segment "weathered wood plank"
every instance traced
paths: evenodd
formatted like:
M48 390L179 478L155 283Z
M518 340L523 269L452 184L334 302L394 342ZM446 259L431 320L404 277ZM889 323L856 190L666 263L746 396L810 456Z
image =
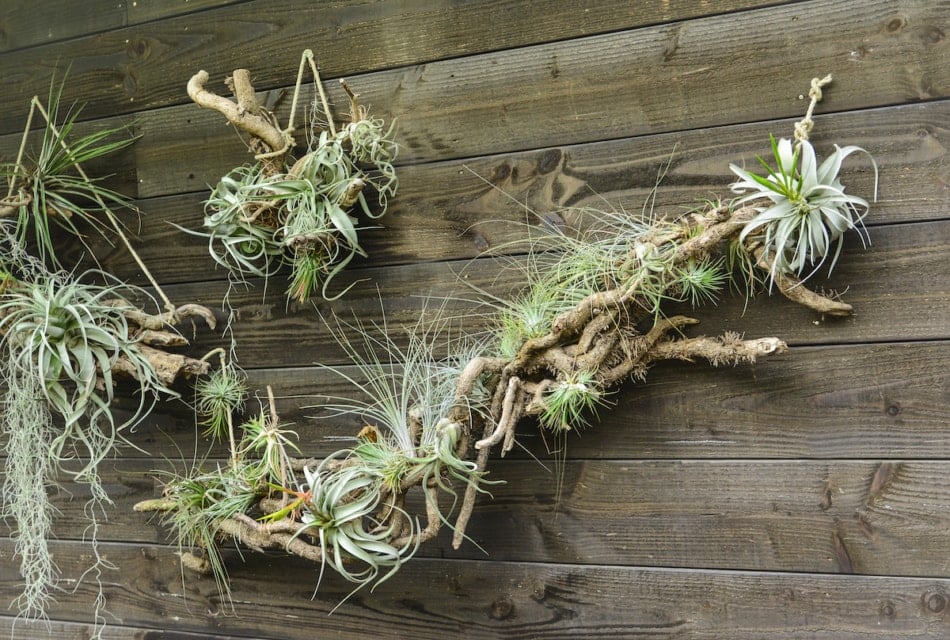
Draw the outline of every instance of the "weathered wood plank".
M420 548L419 556L482 559L535 562L881 575L946 576L950 571L950 540L944 533L950 525L950 462L925 460L850 461L670 460L568 460L559 466L547 459L553 473L534 460L492 462L488 479L504 483L488 487L492 495L481 497L466 533L472 541L455 552L451 547L451 532L445 529L439 539ZM159 495L150 476L156 469L156 460L123 460L103 464L105 486L114 502L100 531L100 540L133 543L163 543L168 537L155 518L131 511L135 503ZM85 486L68 483L54 501L61 514L55 522L58 540L81 539L86 523L83 507L89 496ZM567 454L573 457L573 439L567 446Z
M128 24L138 24L197 12L209 9L221 8L227 5L238 4L249 0L166 0L158 2L152 1L132 0L127 4Z
M717 334L729 329L753 336L776 335L794 344L823 344L948 338L947 313L950 307L946 255L950 241L950 221L935 221L876 228L867 251L855 237L848 242L832 277L814 282L831 290L844 291L858 313L845 319L820 319L811 311L781 298L778 294L757 296L747 303L740 294L727 294L717 307L697 308L670 306L667 313L685 312L703 321L693 333ZM360 318L362 322L382 321L381 303L398 345L406 343L400 328L414 326L427 303L431 311L442 298L475 295L465 284L503 295L522 281L517 269L503 269L497 262L480 260L473 262L416 263L384 268L352 268L338 277L340 289L361 279L342 299L331 302L320 300L305 305L287 301L280 278L274 278L265 297L258 281L252 289L232 291L230 298L236 312L234 331L241 360L253 367L298 366L321 362L327 364L345 363L344 354L314 310L329 318L334 312L344 319ZM168 294L176 304L194 302L218 309L228 286L216 281L188 283L165 287ZM473 302L459 301L451 304L448 311L464 316L459 328L474 332L485 326L485 318ZM199 354L220 345L220 341L204 329L196 336L194 351ZM295 344L292 354L287 351L286 344Z
M926 0L880 1L848 5L822 0L525 48L401 68L351 78L351 84L379 116L397 117L402 162L434 161L780 118L800 118L807 104L798 98L815 74L829 72L836 78L816 111L824 113L917 102L946 96L950 85L950 57L939 43L947 12L944 5ZM205 176L204 163L218 163L214 178L245 155L241 143L219 115L184 105L141 113L140 124L147 138L161 139L168 157L195 167L179 172ZM795 60L799 71L776 82L774 60ZM223 91L222 79L232 67L212 73L217 91ZM338 105L347 104L338 87L329 86L331 98ZM143 196L169 192L145 191Z
M325 76L330 78L527 45L567 39L704 15L712 9L703 5L648 0L633 6L622 0L581 5L557 0L497 0L473 3L403 1L311 3L305 0L270 1L245 3L116 30L88 38L48 46L39 51L13 52L0 55L0 75L6 79L10 96L29 96L43 91L50 66L61 60L72 60L74 72L67 99L89 102L90 115L111 115L186 102L185 83L201 67L220 79L237 67L251 67L260 90L293 84L301 50L313 47ZM722 12L772 4L766 0L722 0L712 10ZM0 131L7 132L19 125L0 113Z
M524 153L399 168L400 189L385 217L372 223L383 228L363 230L360 237L373 265L476 257L483 250L524 236L526 215L532 224L538 223L525 209L543 213L569 207L622 208L635 214L642 211L660 174L666 173L656 193L655 212L675 216L709 198L733 196L727 187L735 178L728 168L730 163L754 164L756 155L768 154L768 133L791 135L792 121L776 121L553 148ZM950 194L943 186L950 164L947 146L950 102L937 102L818 117L813 139L822 153L833 143L861 145L874 155L880 171L879 198L866 221L869 225L942 218L950 204ZM139 203L143 212L140 249L144 260L163 283L225 277L208 255L207 240L180 232L172 224L200 231L203 215L203 202L211 191L207 189L177 197L145 199ZM230 168L205 166L197 173L192 161L203 162L212 158L201 155L184 163L175 160L175 149L163 147L156 139L142 138L136 146L139 192L182 190L213 184ZM841 173L849 192L872 197L875 179L870 163L857 157ZM98 256L108 270L141 283L141 275L123 247L101 247Z
M950 543L941 532L947 530L950 495L946 490L948 468L944 462L728 461L631 461L566 462L560 505L553 501L556 478L527 461L526 466L493 464L490 477L509 481L504 487L492 488L494 499L481 499L466 533L496 560L534 560L575 563L720 568L890 575L947 576L950 565L945 559ZM882 474L886 479L881 489L874 479ZM445 554L452 554L446 541Z
M0 13L0 53L37 46L122 28L128 25L184 14L246 0L182 0L157 2L153 0L84 0L80 3L70 0L44 0L40 3L24 0L4 0ZM33 60L36 69L49 70L38 60ZM68 48L77 46L72 42L61 47ZM96 43L96 38L86 37L89 42ZM43 56L42 51L37 51L37 57Z
M1 616L0 621L0 634L11 640L88 640L94 636L94 625L78 622L51 621L48 625L38 621L17 620L8 616ZM241 640L247 636L210 635L206 632L190 633L169 629L166 623L162 629L124 626L111 621L105 628L99 630L101 640ZM264 640L263 636L258 636L258 640Z
M71 0L45 0L41 3L29 0L4 0L0 9L0 53L61 41L72 38L125 27L127 20L125 2L121 0L85 0L78 2ZM68 57L51 59L35 51L30 53L25 52L19 57L24 60L29 59L34 72L45 76L56 63L68 61ZM45 94L46 90L35 89L33 93ZM69 44L59 44L58 49L68 48ZM3 69L4 77L9 69ZM31 95L27 90L26 100Z
M429 638L574 638L609 637L779 639L826 637L853 639L908 637L942 640L950 630L946 614L950 581L943 579L887 578L758 572L691 571L613 567L416 559L372 593L357 593L330 616L325 615L353 588L332 575L325 576L319 592L309 601L317 576L313 568L286 559L247 555L247 564L232 573L235 615L226 615L227 607L214 592L213 581L189 578L184 587L172 550L142 545L104 545L107 557L121 567L123 581L105 585L109 608L123 626L172 628L182 632L233 633L291 640L313 638L314 629L334 638L398 637ZM75 592L62 593L50 611L58 620L84 620L93 588L82 583ZM54 543L54 551L68 577L81 572L80 550L73 543ZM0 575L0 592L9 600L15 593L15 579L6 571ZM9 554L9 543L2 542L0 549Z

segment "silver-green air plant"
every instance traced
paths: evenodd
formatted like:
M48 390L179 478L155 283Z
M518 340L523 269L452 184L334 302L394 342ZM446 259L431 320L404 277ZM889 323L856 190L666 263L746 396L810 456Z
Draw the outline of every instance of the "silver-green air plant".
M97 466L123 438L122 433L137 424L151 408L159 394L176 395L165 386L131 334L126 313L134 309L124 298L126 286L85 284L64 273L54 273L33 283L7 278L0 299L0 345L4 353L0 366L6 389L3 395L3 430L6 437L7 471L3 486L3 515L12 517L16 525L14 536L25 588L16 603L21 616L43 617L58 577L48 550L52 511L47 491L61 473L89 486L91 497L86 512L90 520L88 535L93 543L93 576L108 566L95 547L101 505L111 502L102 485ZM137 403L127 417L117 418L112 409L117 385L112 372L120 367L137 381ZM97 620L103 595L97 597Z
M328 565L346 580L357 584L356 590L370 584L376 585L392 576L408 558L413 555L418 545L414 540L415 522L394 505L389 505L382 512L384 519L380 519L378 512L382 502L381 477L371 469L363 466L334 466L334 456L329 456L316 469L304 468L306 483L303 488L310 499L304 502L301 518L305 526L298 534L315 537L321 550L321 568L317 583L318 587L322 580L324 568ZM404 541L399 546L392 544L395 533L405 530ZM359 569L351 568L353 561L359 562Z
M109 451L120 431L137 423L150 409L160 394L178 395L161 382L152 364L141 350L137 338L132 334L127 314L138 310L126 300L128 287L124 285L93 285L74 279L72 274L58 273L36 282L21 282L6 289L0 299L0 331L8 365L22 372L30 372L42 382L42 399L53 411L64 418L62 430L54 441L52 450L59 461L69 457L73 446L80 445L87 456L87 468L95 466ZM127 418L119 420L112 413L111 404L115 396L114 368L120 359L130 369L139 387L138 404Z
M404 348L394 340L386 324L367 328L358 323L350 324L339 321L338 328L330 331L354 364L359 375L355 377L342 368L324 366L352 386L353 393L345 397L331 397L323 408L337 414L355 414L379 434L370 442L362 442L353 453L366 464L376 468L393 492L412 478L430 478L451 494L455 495L442 478L450 476L466 483L474 471L474 464L461 458L457 448L460 428L449 420L449 414L457 402L455 386L462 368L486 347L481 341L445 339L451 354L440 360L434 353L437 341L442 337L444 327L417 325L406 333L407 344ZM469 398L466 411L479 412L486 397ZM347 332L356 333L361 342L354 345Z
M807 139L793 144L789 139L776 140L773 135L771 142L776 168L759 158L767 173L764 177L745 170L733 164L729 167L740 179L731 186L733 191L742 196L734 203L738 206L763 199L771 201L771 205L758 207L759 214L746 225L739 237L740 244L753 238L763 244L772 280L779 274L793 274L804 280L814 273L833 251L829 271L833 269L840 253L845 232L855 228L866 245L868 235L863 230L863 221L869 205L866 199L847 193L838 176L843 161L854 152L868 153L857 146L835 146L835 150L819 165L814 149ZM813 265L811 272L805 271Z

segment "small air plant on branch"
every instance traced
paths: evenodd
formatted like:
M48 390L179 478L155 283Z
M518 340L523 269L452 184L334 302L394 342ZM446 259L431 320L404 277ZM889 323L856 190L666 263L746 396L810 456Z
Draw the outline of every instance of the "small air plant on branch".
M383 215L398 183L393 165L397 152L392 125L387 129L381 119L371 117L345 82L341 84L350 98L350 122L337 129L329 109L312 52L306 50L301 58L288 128L278 129L273 115L257 104L246 70L236 70L230 82L238 99L236 104L203 89L208 75L202 71L189 81L189 94L198 105L216 109L253 136L249 146L257 151L254 165L238 167L222 178L205 204L204 232L189 232L208 237L211 256L240 282L249 277L268 278L283 265L289 265L292 273L287 296L304 303L316 292L328 299L341 296L346 290L331 297L328 285L356 255L366 255L358 240L359 216L372 220ZM293 145L294 120L305 62L309 61L320 97L320 107L315 106L306 132L309 143L306 152L294 161L290 154ZM376 195L376 207L371 207L365 194L372 190ZM321 118L326 118L326 129L321 129Z
M0 166L0 170L8 182L8 192L0 202L0 218L13 218L15 230L13 234L18 244L25 246L32 240L41 261L49 261L56 268L63 266L55 254L52 227L61 227L83 242L83 229L93 229L105 235L109 226L118 224L110 208L134 209L127 198L85 175L79 168L83 164L113 153L131 145L135 140L124 127L102 129L79 137L73 133L81 108L70 108L60 122L60 104L64 83L56 84L54 78L45 107L37 98L33 99L16 162ZM37 149L30 153L28 143L32 121L38 111L46 123Z

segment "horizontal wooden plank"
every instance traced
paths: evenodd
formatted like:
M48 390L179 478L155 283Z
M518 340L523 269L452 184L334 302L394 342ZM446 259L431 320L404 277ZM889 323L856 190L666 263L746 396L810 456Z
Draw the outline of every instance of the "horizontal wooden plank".
M525 235L524 221L537 222L526 210L544 213L570 207L617 208L639 215L661 174L665 175L655 194L655 212L675 216L709 198L731 198L728 186L734 179L729 163L755 164L755 156L769 154L768 133L791 135L792 121L786 120L551 148L524 153L399 168L400 188L386 215L359 235L373 265L467 258ZM812 138L822 154L834 143L863 146L875 157L879 171L879 197L866 221L870 226L943 217L950 204L950 194L942 185L950 168L950 156L945 148L950 101L821 116ZM195 230L201 230L203 203L211 191L204 184L215 184L228 167L193 165L214 159L200 154L184 163L173 160L185 151L152 139L141 139L136 146L139 192L203 189L183 196L141 200L143 215L138 250L162 283L225 278L208 255L207 240L178 231L172 224ZM853 156L841 173L848 192L873 198L875 177L869 161ZM109 248L100 243L97 255L105 268L131 281L145 282L123 247Z
M326 78L424 63L429 61L625 29L719 12L772 4L767 0L724 0L710 6L649 0L633 6L622 0L579 5L555 0L500 0L472 3L404 1L311 3L304 0L264 1L239 4L115 30L93 37L49 45L38 51L16 51L0 55L0 70L14 99L44 92L49 70L58 60L71 60L74 72L67 99L89 103L89 115L112 115L186 102L185 83L201 67L219 80L238 67L252 68L258 88L266 89L293 84L301 50L313 47ZM0 114L0 131L7 132L19 126L11 116ZM130 9L131 23L136 13Z
M854 236L847 243L833 275L826 280L816 277L814 284L842 292L855 307L857 313L845 319L823 319L777 295L759 295L747 303L740 294L727 294L717 307L693 309L671 305L666 313L687 313L703 321L695 331L713 335L729 329L752 336L776 335L792 344L826 344L948 338L947 313L950 308L946 255L950 238L948 220L876 228L867 251ZM461 296L470 299L475 295L467 284L502 296L521 283L521 274L515 269L504 269L495 261L480 260L472 262L417 263L383 268L354 268L338 276L339 290L356 282L343 299L302 304L286 301L283 285L276 277L264 296L260 281L248 289L238 288L229 295L237 315L233 327L240 359L247 367L304 366L319 362L327 364L346 363L345 355L330 335L319 314L330 318L334 313L348 321L357 316L363 323L381 322L383 309L397 344L405 344L402 327L414 327L427 305L430 320L441 299ZM218 310L227 290L227 284L217 281L173 285L165 290L176 304L195 302ZM447 313L460 315L459 329L470 332L485 328L487 310L461 299L450 304ZM199 355L222 343L206 329L197 333L193 352ZM287 344L294 344L293 353L287 351Z
M19 620L3 615L0 619L0 633L11 640L88 640L98 633L95 637L104 640L240 640L247 637L215 634L210 636L207 632L190 633L170 629L167 624L162 628L132 627L124 626L111 621L105 628L97 629L91 624L76 622L51 621L47 624L40 621ZM258 640L264 640L263 636L258 636Z
M311 639L315 629L334 638L398 637L429 638L573 638L612 637L769 639L827 637L854 639L909 637L938 640L950 633L947 610L950 581L943 579L886 578L757 572L696 571L612 567L419 559L406 565L399 574L370 592L363 590L326 616L353 587L328 574L311 601L317 570L289 559L247 555L246 564L233 570L234 613L227 616L227 605L215 594L213 581L189 578L184 585L172 550L142 545L105 545L106 556L120 567L120 579L105 584L108 607L120 624L196 633L253 635L258 638ZM71 621L84 618L93 587L85 583L60 595L50 610L55 618ZM54 543L54 552L68 578L76 578L81 571L80 549L72 543ZM8 601L16 594L15 578L6 571L0 574L0 591ZM0 548L7 556L10 543L2 542Z
M834 1L820 0L783 6L425 64L352 77L351 84L378 116L397 119L402 163L444 160L780 118L801 118L807 104L799 98L814 75L832 73L835 79L817 110L818 114L918 102L947 96L950 85L950 57L939 44L948 7L928 0L874 1L846 6ZM208 176L203 166L216 163L215 176L247 157L241 142L219 114L188 105L144 112L137 118L145 135L139 150L145 156L151 139L159 143L181 168L178 175ZM797 71L776 82L774 60L794 60ZM215 91L224 92L223 76L231 71L232 62L224 70L211 70ZM335 105L347 104L339 88L330 82L329 93ZM143 196L169 193L168 189L143 191Z
M488 478L503 483L488 487L492 496L481 496L467 532L472 541L453 551L450 530L419 549L420 556L517 561L583 564L940 577L950 574L950 539L944 533L950 524L950 462L926 460L849 461L671 460L568 460L560 465L547 459L548 470L534 460L494 460ZM123 460L103 464L105 488L115 502L100 530L101 540L132 543L162 543L168 535L155 518L131 511L134 503L160 495L152 477L163 465L155 460ZM85 486L67 483L54 500L59 512L55 526L57 540L82 539L86 521L83 507L90 494ZM424 510L417 496L413 509ZM565 451L572 456L572 440Z
M244 0L179 0L158 2L145 0L83 0L82 4L69 0L43 0L42 4L27 0L5 0L0 11L0 53L48 44L122 28L128 25L189 13ZM36 59L31 60L34 68L48 71L48 67L37 60L45 54L41 49L34 52ZM60 50L74 48L78 43L61 44ZM86 37L87 43L96 43L96 38Z
M161 2L153 2L133 0L126 5L129 24L138 24L178 16L240 3L249 0L165 0Z
M69 0L45 0L41 3L29 0L4 0L0 12L0 53L37 46L124 27L127 22L126 2L122 0L83 0L82 4ZM46 58L39 52L33 52L31 64L35 72L46 75L57 60ZM20 59L31 59L31 53L24 52ZM35 89L34 93L45 95L46 91ZM61 50L69 45L60 44L57 48ZM60 63L69 58L60 58Z

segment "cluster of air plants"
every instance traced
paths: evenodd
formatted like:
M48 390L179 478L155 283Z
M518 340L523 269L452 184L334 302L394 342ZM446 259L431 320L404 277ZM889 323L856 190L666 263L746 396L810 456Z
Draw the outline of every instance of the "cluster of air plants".
M359 587L386 579L445 523L454 530L453 545L461 545L475 498L484 482L489 451L498 444L503 455L515 445L515 428L526 416L559 437L589 424L616 385L627 379L642 379L651 365L660 360L705 360L714 366L743 364L787 349L779 338L743 339L730 331L717 338L688 337L685 331L696 319L664 313L668 303L714 304L739 270L748 284L770 279L782 294L821 313L845 314L850 306L804 288L800 279L805 263L822 263L843 231L860 221L866 202L845 194L837 175L842 158L855 149L846 147L819 167L802 136L788 158L785 141L774 144L780 167L762 178L735 168L741 179L733 188L757 190L733 203L717 203L672 220L617 211L569 211L567 216L578 223L529 238L521 287L509 296L488 295L489 327L478 338L440 341L445 321L413 327L404 339L393 337L390 327L338 322L329 329L356 369L327 368L351 385L352 395L329 398L322 408L332 416L355 415L366 425L355 438L355 444L320 461L291 459L288 441L274 442L272 461L264 474L246 472L260 467L247 444L249 426L238 440L231 434L231 466L169 482L165 498L140 504L140 510L161 510L172 524L180 544L201 548L212 562L187 561L192 566L222 575L215 544L231 539L255 549L281 549L303 558L328 566ZM240 403L223 387L198 405L225 409L208 424L230 425L228 413ZM413 491L423 492L426 524L408 510L406 497ZM199 496L180 497L197 482ZM270 425L278 424L272 407Z
M254 136L251 149L267 148L256 155L254 164L237 167L221 179L206 202L203 235L208 238L210 255L238 281L251 277L267 278L283 265L290 265L292 276L286 295L303 303L317 291L327 299L329 282L357 255L366 256L358 240L359 216L373 220L383 215L398 184L393 164L397 151L392 127L386 128L382 119L372 117L343 82L350 101L349 122L338 129L329 110L312 54L308 49L302 56L288 129L278 129L272 115L257 104L247 75L238 69L231 80L238 101L237 105L203 89L208 74L200 71L189 84L189 94L199 105L217 109ZM295 162L291 156L294 116L305 62L309 60L321 101L315 101L307 131L308 149ZM377 207L370 207L366 193L374 191ZM261 117L249 125L247 113ZM322 129L321 118L326 118L326 128Z
M228 538L258 548L281 548L319 564L318 586L327 566L359 588L383 581L393 574L422 542L434 536L459 499L453 482L474 486L475 463L462 457L467 446L459 416L455 384L465 363L481 346L475 342L444 361L434 359L431 352L438 332L408 334L409 346L403 350L383 331L379 337L359 325L341 325L334 335L356 363L358 378L341 369L329 368L352 386L353 396L333 398L323 407L333 413L356 413L367 425L351 447L337 451L321 461L295 459L292 432L280 428L271 395L270 411L233 428L233 413L243 404L242 382L231 367L223 367L199 385L197 407L206 414L210 434L230 439L230 464L169 478L162 498L138 504L138 511L162 511L189 567L213 574L226 593L226 575L219 548ZM418 486L424 495L425 527L406 508L406 494ZM360 335L362 343L354 346L344 330ZM448 495L451 505L445 506L439 494ZM397 370L390 365L390 360L401 362ZM474 400L483 406L484 398Z
M193 314L214 321L209 310L193 305L175 309L159 290L166 303L164 313L151 315L140 308L141 303L156 304L144 291L124 285L102 271L90 270L80 275L65 270L56 254L55 226L82 238L83 229L112 230L132 249L112 208L128 206L126 199L87 176L81 164L128 146L132 138L114 139L119 129L76 135L74 128L79 109L70 110L59 122L61 88L54 84L46 106L35 96L15 162L1 166L9 189L0 204L0 376L3 383L1 426L6 440L6 469L2 490L2 515L10 519L24 587L15 604L20 616L42 618L57 586L59 574L47 545L55 515L47 492L64 474L89 487L91 497L85 511L90 523L86 536L92 543L93 564L85 575L99 576L109 566L96 547L99 513L110 500L99 477L99 464L124 439L122 433L143 420L160 395L177 396L169 387L177 377L205 371L206 363L164 350L188 342L168 324ZM120 394L120 378L128 378L135 403L116 412L114 402ZM28 145L34 114L39 113L45 122L36 150ZM96 620L100 623L104 597L100 588L95 604Z

